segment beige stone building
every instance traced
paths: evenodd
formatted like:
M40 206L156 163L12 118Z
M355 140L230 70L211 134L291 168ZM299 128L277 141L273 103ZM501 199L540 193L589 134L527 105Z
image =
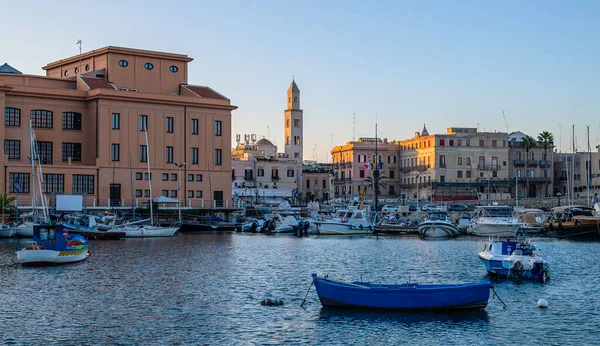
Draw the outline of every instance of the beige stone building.
M302 187L303 197L307 200L315 200L321 202L327 201L334 197L333 188L333 177L332 164L327 164L312 162L306 162L302 168Z
M532 198L539 197L549 197L553 196L553 169L554 155L552 145L545 150L539 143L528 151L523 145L523 138L527 135L522 132L514 132L508 135L509 142L510 178L513 179L513 186L518 180L518 190L513 188L510 192L515 193L524 198L528 197Z
M0 133L4 136L5 152L0 161L4 168L0 178L4 192L14 196L17 184L20 188L19 200L21 205L31 204L30 121L36 136L36 146L43 169L42 191L51 198L57 194L84 194L89 204L100 206L131 206L162 194L184 201L186 205L194 207L215 205L219 206L231 204L231 112L236 109L227 97L206 86L188 84L188 65L193 59L185 55L109 46L53 62L45 66L46 76L25 75L5 65L0 71L0 107L5 113L5 122L0 125ZM152 195L147 180L152 180ZM147 174L148 161L151 168L151 174Z

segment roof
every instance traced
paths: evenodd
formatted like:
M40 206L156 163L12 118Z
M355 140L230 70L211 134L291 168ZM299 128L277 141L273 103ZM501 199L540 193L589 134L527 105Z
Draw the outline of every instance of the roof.
M0 66L0 73L3 74L21 74L23 73L19 71L6 63Z
M293 80L289 87L288 92L290 91L294 92L298 92L299 93L300 91L294 80Z
M205 98L221 99L230 101L229 100L229 99L223 95L217 92L209 87L205 86L188 85L182 85L189 90L193 93L200 97Z
M93 89L103 88L106 89L116 89L113 85L104 79L96 78L84 77L80 77L89 88L90 90Z
M422 131L421 134L421 136L429 136L428 130L426 128L425 123Z
M265 138L263 138L255 142L255 146L259 146L264 145L274 146L274 144L272 142Z

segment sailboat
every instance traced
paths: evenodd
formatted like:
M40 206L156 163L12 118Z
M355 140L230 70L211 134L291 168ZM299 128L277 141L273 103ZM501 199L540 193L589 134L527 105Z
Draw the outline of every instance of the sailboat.
M148 179L150 194L150 219L124 224L114 227L111 231L125 232L125 237L131 238L152 237L169 237L174 236L181 226L179 225L168 227L163 227L153 224L154 220L153 216L152 189L151 179ZM144 133L145 131L146 146L148 155L147 160L147 167L149 178L150 176L150 162L149 147L147 131L147 123ZM149 221L151 224L142 224Z
M32 121L30 118L30 157L32 174L31 172L32 212L22 217L24 221L15 228L16 237L27 238L32 238L34 233L33 227L42 223L47 224L49 223L48 211L45 198L43 193L42 186L43 177L40 158L36 148L36 136L33 127ZM38 214L37 200L36 179L37 178L37 188L39 188L39 194L41 197L41 204L42 218ZM39 167L37 177L35 172L35 162L37 159ZM25 218L30 217L30 220Z

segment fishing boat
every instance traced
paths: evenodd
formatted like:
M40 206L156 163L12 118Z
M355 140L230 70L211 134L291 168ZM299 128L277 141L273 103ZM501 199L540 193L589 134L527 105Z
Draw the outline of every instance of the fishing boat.
M492 238L488 241L484 242L482 250L479 254L480 259L486 268L489 275L493 276L506 278L546 280L550 277L549 273L550 267L548 262L541 257L537 248L522 237L518 237L515 239L506 239Z
M365 234L372 234L375 226L367 220L365 210L361 209L341 209L343 210L338 210L332 218L328 220L315 222L317 232L322 235L342 235Z
M444 238L455 237L459 235L459 231L457 227L448 220L447 212L441 211L433 211L428 213L427 219L421 223L418 227L419 234L424 237L437 238Z
M571 239L590 240L600 240L600 218L594 213L594 209L583 206L564 206L562 207L556 207L551 209L548 221L544 222L544 227L547 232L548 236Z
M351 283L347 283L331 280L325 275L312 274L316 290L323 307L394 310L442 310L465 309L484 309L488 303L491 286L489 282L458 284L421 284L415 283L393 284L384 284L356 281Z
M22 266L45 266L69 264L84 261L88 258L89 254L88 243L81 235L69 234L67 229L62 225L35 225L33 229L33 243L30 245L16 252L18 261Z
M470 223L467 230L469 234L480 236L493 236L510 237L515 236L517 232L522 225L513 215L513 208L509 206L493 205L488 206L480 206L476 207L475 214Z

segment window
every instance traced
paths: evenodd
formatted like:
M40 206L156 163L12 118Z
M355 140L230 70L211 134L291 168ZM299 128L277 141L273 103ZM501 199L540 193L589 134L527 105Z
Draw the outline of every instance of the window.
M389 177L390 179L394 179L395 177L395 171L391 170L389 172Z
M191 134L197 135L198 133L198 119L192 119L191 124Z
M146 131L148 127L148 116L146 115L140 115L139 119L140 125L140 131Z
M4 151L5 155L8 155L8 159L20 159L20 140L5 140L4 143Z
M178 174L174 173L172 173L170 177L171 177L171 181L177 181L178 179Z
M322 188L325 189L326 189L327 181L328 180L323 179L322 182Z
M462 146L462 140L458 139L457 142L457 146Z
M360 178L364 178L365 176L365 172L364 170L360 170L359 172L359 176Z
M151 190L147 189L145 190L144 191L144 196L146 197L150 197L150 191Z
M290 169L288 169L287 172L287 177L294 177L294 170Z
M222 121L215 121L215 136L222 136Z
M168 197L168 195L169 191L167 190L162 190L161 193L162 196L167 197Z
M286 124L285 127L288 128L290 127L290 119L286 119L285 124Z
M147 162L148 157L147 156L147 146L145 145L140 145L139 157L139 161L142 162Z
M196 198L202 198L202 191L200 190L196 190Z
M461 166L463 163L463 159L462 157L458 157L457 160L457 165Z
M222 150L220 149L215 149L215 165L222 165Z
M30 173L9 173L9 193L30 193Z
M191 182L194 181L194 175L192 174L188 174L187 177L187 181Z
M294 96L294 103L297 103L298 101L298 97L296 96Z
M162 181L168 181L169 176L168 173L162 173Z
M53 193L64 193L64 174L51 174L43 173L42 189L44 193L52 194Z
M272 178L279 178L278 169L274 168L271 173Z
M258 169L257 170L257 176L264 176L264 169L260 168Z
M444 168L446 167L445 156L446 155L439 155L439 166L440 168Z
M43 110L33 110L30 112L32 125L35 128L53 128L53 114L51 111Z
M140 189L136 189L135 193L136 197L142 197L142 190Z
M191 163L194 164L198 164L198 148L191 148Z
M479 145L480 147L484 147L485 145L485 141L483 140L479 140Z
M177 198L177 190L171 190L171 197L173 198Z
M74 70L75 74L79 74L79 69L77 66Z
M144 68L148 70L152 70L154 66L153 65L152 63L145 63L144 66Z
M188 198L193 198L194 196L194 191L192 190L188 190Z
M469 147L470 145L470 140L466 140L466 146Z
M294 145L300 145L300 136L294 136Z
M146 172L145 174L144 172L144 179L147 180L151 180L151 174L150 174Z
M449 146L454 146L454 140L449 140Z
M20 127L21 111L20 109L7 107L6 109L5 107L5 126L13 126Z
M136 172L136 180L142 180L143 174L142 176L142 172Z
M66 130L81 130L81 113L69 112L65 112L63 113L62 122L62 128Z
M443 182L441 183L445 182L445 177L446 176L442 175L440 177L440 182Z
M94 194L94 175L81 175L74 174L72 177L72 193L77 194Z
M457 171L457 178L462 178L463 176L463 171L459 171L461 170Z
M309 189L310 189L310 180L306 180L306 188Z
M127 67L128 66L128 62L125 60L121 60L118 62L119 66L123 67Z
M499 169L498 158L499 157L492 157L492 169L496 170Z
M112 119L111 123L112 125L112 129L120 129L120 113L112 113Z
M89 71L90 70L90 66L91 65L87 64L85 66L85 71Z
M498 173L495 169L492 173L492 177L497 178L498 175L496 174Z
M471 159L470 157L466 157L465 160L466 165L469 166L471 165Z
M167 146L166 149L166 163L173 163L173 147L171 146Z
M439 142L439 146L444 146L445 144L445 140L444 139L440 139Z
M178 67L173 65L169 67L169 71L173 73L179 72L178 71Z
M294 126L295 128L299 128L300 126L300 119L294 119Z
M173 117L166 117L166 133L173 133Z
M497 140L492 140L492 147L497 147Z
M202 182L203 178L202 180L202 174L196 174L196 182Z
M483 156L479 156L478 168L485 168L485 157Z
M468 170L467 172L466 170L466 178L471 178L471 174L472 172Z
M36 142L37 155L39 158L39 162L42 164L52 164L53 158L53 143L51 142Z
M62 143L62 159L63 161L67 161L69 157L73 161L81 161L81 143Z
M65 78L66 77L69 75L68 70L65 70L63 74L64 74Z
M114 144L114 143L112 144L111 157L112 161L119 161L120 157L120 145L118 144Z

